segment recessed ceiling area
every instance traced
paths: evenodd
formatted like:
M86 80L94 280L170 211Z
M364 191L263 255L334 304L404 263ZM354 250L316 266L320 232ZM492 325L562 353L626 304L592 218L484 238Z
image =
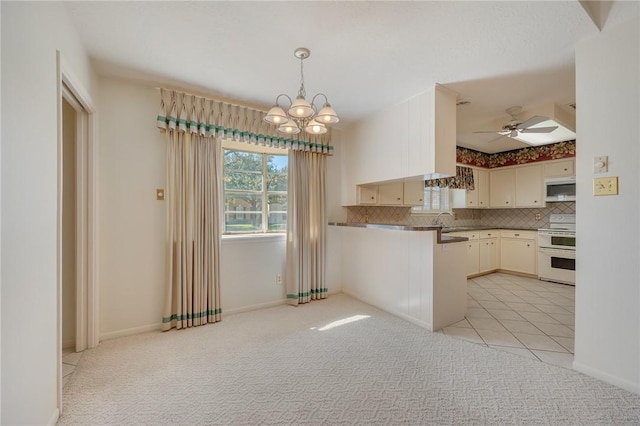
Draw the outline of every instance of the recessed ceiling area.
M325 93L341 118L339 128L431 88L438 82L459 94L459 99L469 101L457 108L458 144L484 152L498 152L527 145L507 138L487 144L496 135L472 133L477 130L493 129L496 120L509 121L505 109L516 104L523 107L522 120L527 119L527 111L549 103L564 105L575 102L574 45L600 31L578 1L443 2L252 2L217 1L213 2L67 2L66 7L99 75L129 78L160 85L167 84L269 109L279 92L295 96L299 83L299 62L292 54L297 47L309 47L311 55L305 62L305 84L308 94ZM623 21L638 12L638 2L616 2L607 10L607 22Z

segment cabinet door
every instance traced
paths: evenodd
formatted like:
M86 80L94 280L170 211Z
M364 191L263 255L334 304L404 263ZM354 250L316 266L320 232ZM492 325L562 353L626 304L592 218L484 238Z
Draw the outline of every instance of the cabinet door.
M377 204L378 200L378 186L358 186L358 204L362 204L366 205L373 204Z
M384 184L378 186L378 204L383 205L403 205L403 182L395 182L397 183Z
M475 274L479 272L479 240L471 240L467 242L467 276Z
M548 163L544 164L544 177L558 177L571 176L575 175L575 162L574 158L569 160L566 160Z
M515 177L515 169L490 170L490 206L496 208L512 208L514 205Z
M478 170L473 168L474 190L466 190L466 208L478 208L478 191L479 187L478 176Z
M535 275L537 263L537 252L535 240L512 238L505 238L503 237L501 241L501 258L500 265L501 269L517 272Z
M417 180L415 181L410 181L404 182L403 195L404 205L413 206L422 206L424 203L424 180Z
M489 171L485 170L475 170L478 177L476 181L474 174L474 181L476 182L477 202L477 206L481 208L485 208L489 207L490 203L490 194L489 175Z
M533 165L531 166L523 166L515 168L516 193L516 207L544 207L544 191L543 170L542 165Z
M479 272L485 272L495 270L497 269L497 238L487 238L479 241Z

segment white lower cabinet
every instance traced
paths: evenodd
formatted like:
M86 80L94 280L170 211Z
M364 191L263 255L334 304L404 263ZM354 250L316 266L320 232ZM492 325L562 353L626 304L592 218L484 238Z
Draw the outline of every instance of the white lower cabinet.
M500 264L500 269L515 272L534 275L537 273L537 248L536 239L537 233L533 231L511 231L503 230L501 233L500 245L501 249Z
M479 272L479 240L468 240L467 243L467 276L473 275Z
M499 257L499 231L493 230L487 231L480 231L479 248L479 271L477 272L484 273L494 271L499 268L498 255Z

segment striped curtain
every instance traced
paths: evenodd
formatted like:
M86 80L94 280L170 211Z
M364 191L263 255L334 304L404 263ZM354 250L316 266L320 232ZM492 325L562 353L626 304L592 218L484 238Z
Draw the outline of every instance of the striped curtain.
M298 151L290 151L289 156L288 201L286 263L286 272L287 300L289 304L296 305L327 297L327 289L325 285L326 232L327 223L326 210L326 188L325 184L326 166L326 156L315 153Z
M425 187L444 187L452 189L459 189L474 190L475 187L472 168L461 166L456 166L456 176L445 178L426 180L425 183Z
M221 321L220 292L220 218L222 174L221 169L221 142L210 135L200 133L197 127L178 125L165 129L167 151L165 200L166 204L166 269L165 304L162 321L162 330L186 328Z
M330 145L330 131L324 135L311 135L301 132L296 135L283 135L277 132L276 126L263 121L266 112L231 104L198 97L180 92L161 89L161 103L160 110L157 116L157 127L163 130L176 130L197 134L201 136L220 139L229 139L244 143L292 150L318 153L332 156L334 147Z

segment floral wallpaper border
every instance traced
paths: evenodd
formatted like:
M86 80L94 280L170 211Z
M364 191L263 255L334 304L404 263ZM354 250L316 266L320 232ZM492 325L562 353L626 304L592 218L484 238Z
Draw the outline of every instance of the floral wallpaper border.
M576 140L571 141L561 142L542 146L528 147L500 153L489 154L461 147L456 147L456 159L458 163L474 166L488 168L492 168L558 159L576 157Z

